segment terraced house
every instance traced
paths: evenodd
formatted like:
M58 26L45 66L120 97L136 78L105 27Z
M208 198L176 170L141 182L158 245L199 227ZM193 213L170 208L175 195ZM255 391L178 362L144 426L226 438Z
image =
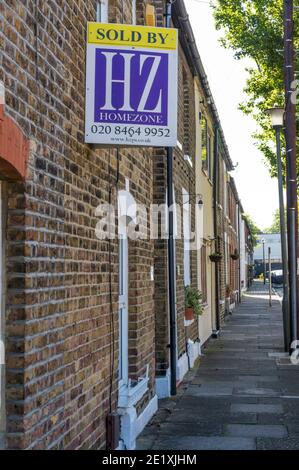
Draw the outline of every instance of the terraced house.
M140 204L149 214L151 205L166 204L167 184L166 149L161 147L135 146L95 146L84 141L86 35L88 22L165 26L166 1L127 0L15 1L2 1L0 77L1 83L0 127L1 227L1 347L4 365L1 369L1 445L8 449L101 449L107 446L133 450L136 438L158 408L158 399L170 394L170 375L168 277L168 251L166 238L151 239L149 219L140 216L137 208ZM172 9L172 26L179 31L178 100L178 139L173 158L174 178L173 192L176 205L175 228L176 333L177 337L176 375L178 384L199 355L205 342L219 331L224 320L226 293L230 294L229 307L240 298L239 261L233 261L230 255L239 253L238 210L239 198L229 173L233 168L216 108L194 40L183 1L177 0ZM189 320L185 318L185 287L190 285L201 290L204 304L202 316ZM104 204L115 207L118 214L113 236L103 239L97 236L101 213L98 208ZM129 223L136 224L145 236L130 239L126 236ZM200 242L191 248L191 231ZM219 262L211 261L210 254L221 253Z

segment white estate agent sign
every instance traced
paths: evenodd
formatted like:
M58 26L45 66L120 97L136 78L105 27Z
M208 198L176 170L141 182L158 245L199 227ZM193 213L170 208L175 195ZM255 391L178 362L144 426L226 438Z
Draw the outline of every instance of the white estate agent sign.
M177 30L173 29L117 24L104 24L92 22L88 24L87 58L86 73L86 118L85 141L89 143L113 145L158 146L175 146L177 142L177 77L178 73Z

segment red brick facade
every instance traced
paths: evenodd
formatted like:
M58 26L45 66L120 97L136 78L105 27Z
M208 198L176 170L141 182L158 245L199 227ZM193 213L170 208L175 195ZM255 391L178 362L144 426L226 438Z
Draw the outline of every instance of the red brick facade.
M6 377L7 447L12 448L52 449L97 448L105 446L106 432L105 420L108 413L112 380L112 410L117 407L118 305L118 241L99 241L95 235L96 218L95 209L102 202L117 202L117 188L124 189L126 177L136 201L149 206L153 199L153 160L151 149L122 149L117 162L116 150L96 150L84 143L84 83L86 22L96 19L96 1L81 2L73 1L20 5L4 2L4 26L2 31L3 55L0 79L4 82L6 94L6 112L33 143L28 163L27 175L24 183L8 183L7 250L7 267L6 348L7 362ZM132 379L143 376L148 364L150 379L147 400L154 394L154 319L153 284L149 276L153 262L153 244L150 240L130 242L129 308L129 372ZM110 1L109 16L110 21L131 22L129 3ZM112 337L115 343L114 362L111 351ZM138 2L138 11L142 11L142 2Z

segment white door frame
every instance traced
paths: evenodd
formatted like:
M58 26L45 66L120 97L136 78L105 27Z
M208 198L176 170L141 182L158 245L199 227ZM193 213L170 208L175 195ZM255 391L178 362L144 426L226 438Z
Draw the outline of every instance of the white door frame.
M128 386L128 240L126 236L120 236L119 241L119 389L121 389Z

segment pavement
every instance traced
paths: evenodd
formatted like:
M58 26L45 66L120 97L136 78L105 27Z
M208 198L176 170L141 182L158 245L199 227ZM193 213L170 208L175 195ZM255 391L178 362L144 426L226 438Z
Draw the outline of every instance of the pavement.
M159 400L159 410L139 437L137 443L137 449L148 450L228 450L299 449L299 365L294 365L283 351L283 338L281 304L278 296L274 296L272 307L269 307L268 292L263 284L256 281L229 318L222 330L219 338L209 340L196 366L191 370L178 388L177 396Z

